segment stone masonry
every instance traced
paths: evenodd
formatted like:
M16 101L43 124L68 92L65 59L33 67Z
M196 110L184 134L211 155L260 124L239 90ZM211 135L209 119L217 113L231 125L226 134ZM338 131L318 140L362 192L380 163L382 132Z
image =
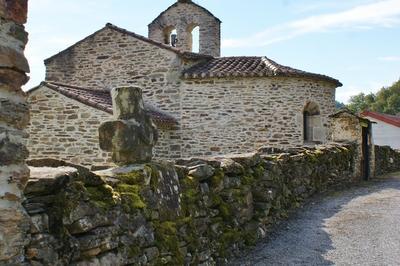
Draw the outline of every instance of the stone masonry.
M100 124L106 121L112 120L113 116L106 112L86 105L62 95L43 85L43 87L28 94L31 107L31 119L29 129L30 137L27 145L30 152L30 159L35 160L45 158L50 158L67 161L71 163L83 165L87 167L112 165L111 153L103 151L99 148L98 131ZM160 159L177 158L178 156L173 139L177 139L177 130L158 129L159 136L157 144L154 150L154 154L155 158Z
M168 39L172 30L176 29L177 33L177 48L187 51L192 51L192 44L193 40L192 35L192 31L195 27L199 27L200 36L199 37L199 53L209 55L216 57L220 57L221 35L221 21L204 8L195 4L190 0L179 0L178 2L159 15L153 22L149 24L149 38L159 42L169 44Z
M114 162L119 165L126 165L138 163L150 162L153 154L153 148L158 138L157 130L149 115L145 112L141 89L137 87L122 87L114 88L111 93L113 100L114 116L115 120L102 123L99 129L100 148L107 151L112 152L112 157Z
M323 144L329 140L329 129L330 119L327 117L335 111L335 88L333 84L306 79L284 78L249 78L243 79L212 78L204 79L185 80L182 85L181 94L182 111L181 116L181 130L182 142L181 157L217 155L235 152L241 153L250 151L265 145L277 148L303 146L303 111L308 102L315 102L320 107L319 127L323 130L318 138Z
M155 162L116 169L110 169L92 173L82 168L60 162L51 165L56 168L42 167L47 164L35 164L29 184L25 190L26 200L24 204L32 218L33 224L31 228L32 240L27 247L27 262L34 265L229 265L225 259L239 254L241 250L270 235L271 226L289 214L289 210L300 206L303 200L316 193L339 184L344 185L360 179L353 173L355 145L339 145L335 144L313 148L292 149L274 154L268 153L271 149L263 149L256 153L232 156L222 156L218 158L182 160L176 165Z
M28 78L25 73L29 72L29 67L24 55L24 49L28 39L23 26L27 18L27 0L0 0L0 265L19 265L24 259L24 247L29 241L27 234L29 227L29 221L25 211L21 204L24 197L23 192L29 177L29 170L24 161L28 156L28 152L25 146L25 140L27 136L25 129L29 121L29 110L21 86L27 82Z
M95 165L107 165L111 164L111 155L101 150L99 146L98 137L98 129L101 123L111 119L112 115L85 105L68 98L46 87L36 91L29 95L29 101L31 105L31 119L29 129L30 137L27 144L30 151L30 159L53 158L68 161L72 163L88 166Z

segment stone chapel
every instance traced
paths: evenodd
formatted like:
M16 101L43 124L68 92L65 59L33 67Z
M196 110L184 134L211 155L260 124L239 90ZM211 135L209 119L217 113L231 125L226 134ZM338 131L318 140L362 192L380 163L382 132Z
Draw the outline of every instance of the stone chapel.
M159 140L153 155L160 159L169 159L251 152L262 146L283 148L324 143L330 140L331 120L329 116L335 112L335 89L342 85L338 80L327 76L303 71L281 65L264 56L221 57L221 21L208 10L189 0L179 0L163 12L148 25L148 38L110 24L46 60L46 80L28 92L31 111L30 137L28 144L31 159L51 157L83 165L103 165L110 162L110 154L99 149L98 130L101 123L112 119L112 105L110 89L121 86L136 86L142 88L146 109L159 129ZM193 46L192 30L196 28L199 32L199 53L192 52Z

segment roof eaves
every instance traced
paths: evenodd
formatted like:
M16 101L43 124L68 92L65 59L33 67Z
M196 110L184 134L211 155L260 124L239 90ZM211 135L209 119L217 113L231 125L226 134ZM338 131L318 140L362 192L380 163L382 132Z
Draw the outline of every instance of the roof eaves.
M381 121L394 126L399 127L400 127L400 116L398 119L394 117L388 115L370 111L365 111L360 114L360 115L364 117L370 117Z
M200 53L186 52L162 43L155 41L143 36L119 27L108 22L103 28L97 31L81 40L70 46L64 50L44 60L44 63L47 64L57 57L68 52L70 50L76 46L91 38L100 32L106 29L110 29L116 31L120 33L125 34L145 42L156 46L163 49L171 51L184 58L191 59L213 58L212 56L201 54Z

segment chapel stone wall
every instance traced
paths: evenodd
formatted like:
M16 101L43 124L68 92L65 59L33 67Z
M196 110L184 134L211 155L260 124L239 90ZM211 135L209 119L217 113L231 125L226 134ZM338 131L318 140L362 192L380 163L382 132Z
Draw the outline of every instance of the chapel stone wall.
M110 90L115 87L126 86L138 86L142 88L145 102L152 104L161 109L168 112L173 115L179 114L180 106L175 102L179 97L179 79L181 66L182 62L177 54L173 52L148 43L113 29L107 27L77 44L73 47L46 61L46 80L69 84L92 89Z
M31 120L28 129L30 136L27 144L30 151L30 160L34 160L48 158L63 160L70 163L83 165L88 167L97 166L112 165L110 153L102 151L99 146L99 136L98 129L101 123L107 121L112 120L112 115L108 113L80 103L43 86L30 94L28 100L31 106ZM176 157L176 143L174 147L174 131L159 129L159 139L154 150L154 155L156 159L167 159Z
M300 78L227 78L217 79L185 80L181 90L182 111L181 130L183 144L181 157L215 155L248 152L265 145L278 148L294 147L303 145L303 111L308 102L313 102L319 105L320 113L319 120L321 135L321 143L329 141L329 115L335 111L335 85L326 82Z

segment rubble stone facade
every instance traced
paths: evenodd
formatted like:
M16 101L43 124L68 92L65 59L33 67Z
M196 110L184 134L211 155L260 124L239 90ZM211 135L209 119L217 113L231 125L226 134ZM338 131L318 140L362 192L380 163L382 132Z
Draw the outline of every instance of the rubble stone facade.
M330 121L328 116L335 111L335 89L333 84L304 79L286 78L272 78L268 79L262 78L237 78L235 79L216 79L188 80L183 83L181 91L181 97L182 111L181 115L182 157L214 155L236 152L248 152L264 145L280 148L300 146L304 145L303 130L303 111L308 102L316 102L320 109L320 114L314 127L316 141L326 143L329 139L329 127Z
M114 119L111 114L86 105L58 93L45 86L29 94L29 100L31 107L31 119L29 129L30 137L28 140L27 145L30 151L30 159L35 160L45 158L52 158L86 166L86 167L112 165L111 153L102 151L99 145L99 136L98 129L101 123ZM177 139L175 130L160 129L158 141L154 151L154 156L158 159L178 158L175 149L173 139Z
M176 30L177 36L177 40L176 47L188 51L192 51L193 41L192 32L194 28L199 27L199 53L209 55L216 57L220 57L221 35L221 21L204 8L195 4L191 1L180 0L175 4L159 15L149 26L149 38L161 43L170 44L170 35L173 30Z
M26 134L25 129L29 121L29 111L25 96L20 87L28 81L26 74L30 70L24 55L24 50L28 37L23 26L27 18L27 0L0 0L0 265L21 265L24 259L24 247L30 240L27 234L30 226L28 217L21 203L24 199L23 192L29 177L29 170L25 163L28 153L25 144Z
M48 88L45 87L35 91L29 95L29 101L31 105L31 120L29 129L30 137L28 140L28 146L31 154L30 159L50 158L64 160L73 163L85 165L102 165L111 163L111 157L109 153L101 151L99 146L98 131L99 126L102 121L111 120L112 116L106 112L95 109L68 98Z

